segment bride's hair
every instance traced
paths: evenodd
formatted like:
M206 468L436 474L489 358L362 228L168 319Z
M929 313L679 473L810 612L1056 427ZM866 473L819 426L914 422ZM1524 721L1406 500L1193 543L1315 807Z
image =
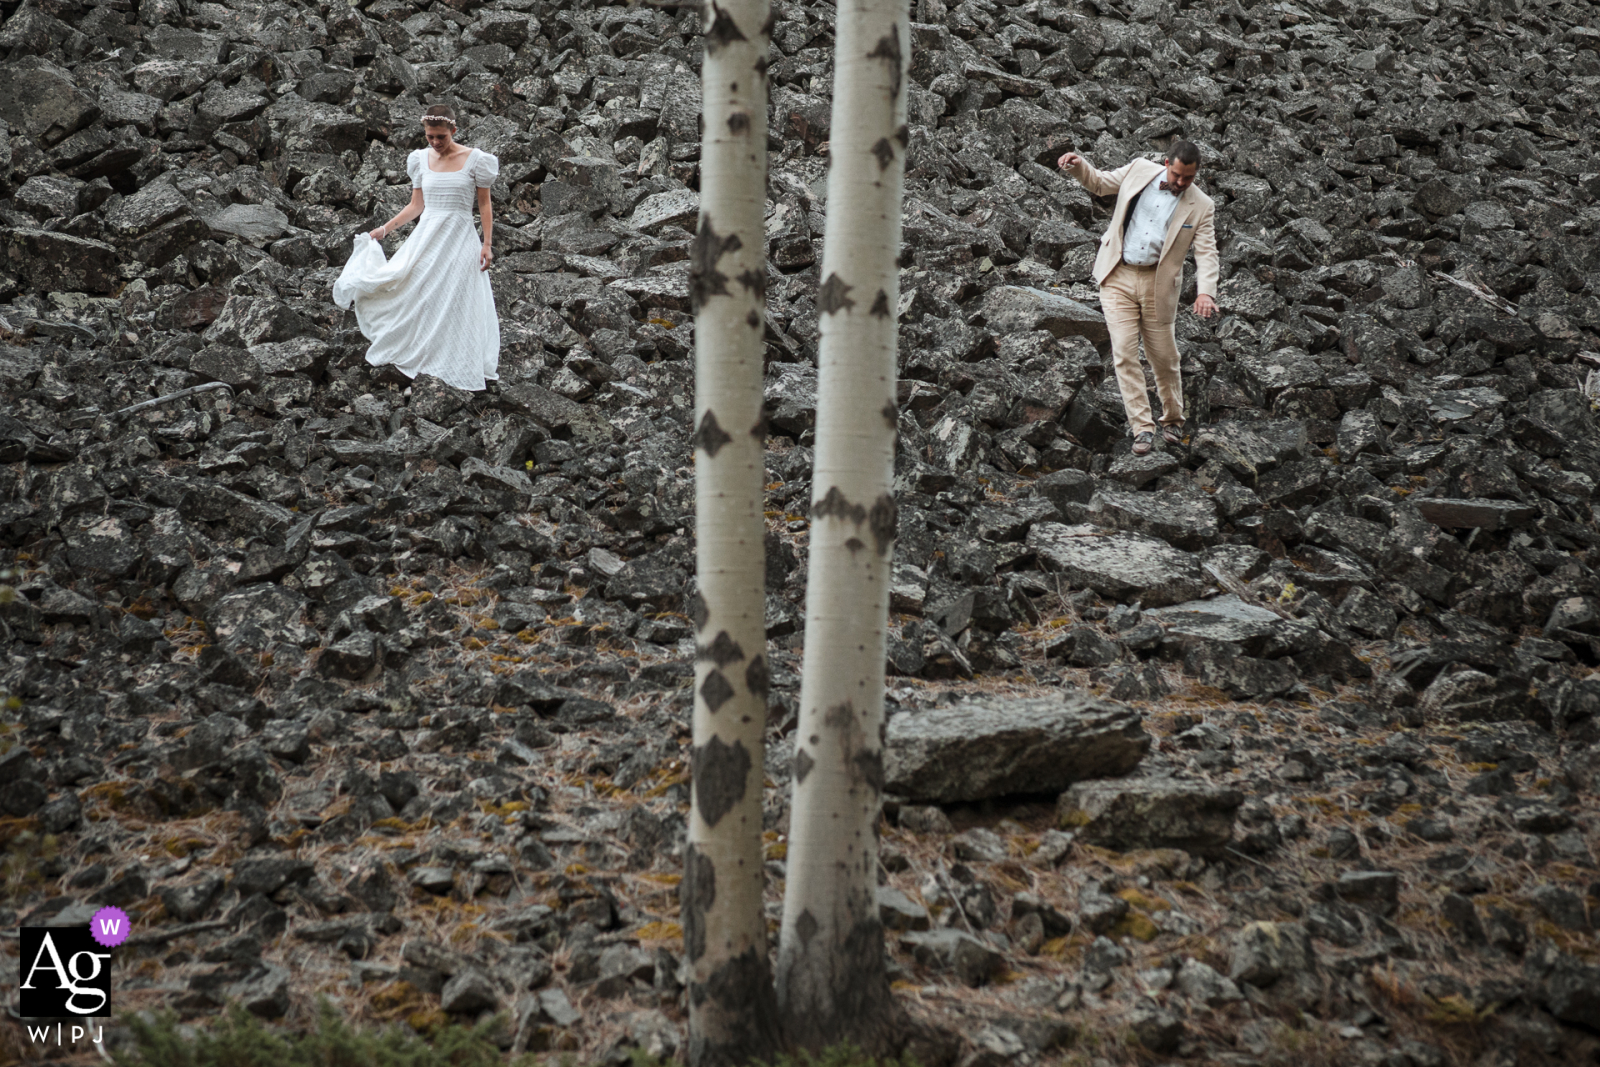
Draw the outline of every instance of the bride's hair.
M435 105L428 108L422 116L422 122L426 125L448 125L454 129L457 125L456 113L451 107L444 105Z

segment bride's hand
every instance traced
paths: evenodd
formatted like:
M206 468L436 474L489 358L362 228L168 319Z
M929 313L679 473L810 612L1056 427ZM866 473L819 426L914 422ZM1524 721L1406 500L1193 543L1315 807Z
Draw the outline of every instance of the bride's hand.
M487 271L491 266L493 259L493 253L491 247L486 243L482 248L480 254L480 270Z
M382 241L386 235L384 227L380 227L370 231L368 236L372 239L378 241Z

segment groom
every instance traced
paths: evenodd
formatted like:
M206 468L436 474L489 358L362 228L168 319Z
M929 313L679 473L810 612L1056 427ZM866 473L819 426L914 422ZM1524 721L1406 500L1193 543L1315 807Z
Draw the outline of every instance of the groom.
M1193 243L1198 275L1194 312L1206 318L1216 313L1215 297L1220 269L1214 230L1214 201L1192 185L1200 163L1199 147L1180 139L1170 147L1163 165L1139 158L1110 173L1099 171L1074 151L1062 155L1057 164L1094 195L1118 194L1111 222L1101 240L1093 271L1110 337L1120 391L1134 436L1133 453L1141 456L1152 451L1156 430L1139 356L1140 341L1153 370L1162 407L1161 434L1168 443L1179 444L1184 417L1182 383L1174 328L1184 259Z

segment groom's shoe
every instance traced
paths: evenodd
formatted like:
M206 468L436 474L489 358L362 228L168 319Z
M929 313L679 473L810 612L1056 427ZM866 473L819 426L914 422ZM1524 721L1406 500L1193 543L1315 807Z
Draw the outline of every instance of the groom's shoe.
M1161 433L1164 440L1169 444L1178 445L1182 443L1182 437L1181 426L1177 425L1166 425L1162 427Z
M1150 431L1144 431L1135 436L1131 451L1135 455L1145 455L1152 451L1154 444L1154 433Z

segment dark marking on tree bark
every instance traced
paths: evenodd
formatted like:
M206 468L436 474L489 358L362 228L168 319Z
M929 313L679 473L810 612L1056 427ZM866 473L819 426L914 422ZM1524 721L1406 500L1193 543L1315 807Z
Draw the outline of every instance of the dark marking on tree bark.
M751 437L760 442L764 442L768 434L768 424L763 414L753 425L749 432Z
M867 518L868 512L862 505L850 503L838 487L832 486L822 500L812 505L812 519L835 517L848 520L859 526Z
M764 55L755 61L754 68L755 72L760 76L764 78L770 65L770 61L768 57Z
M681 897L681 907L686 955L692 964L704 955L706 940L706 915L714 904L716 893L714 863L692 843L686 849Z
M697 809L708 826L714 827L744 797L752 759L742 742L737 740L730 747L714 736L706 745L696 747L691 754L693 786Z
M701 217L699 229L691 247L690 264L690 282L692 307L697 312L712 295L730 295L727 286L728 277L716 269L722 255L735 251L743 246L737 233L724 236L716 234L709 214Z
M879 289L869 312L872 316L880 318L887 318L891 316L887 294L883 289Z
M712 671L707 676L700 690L700 694L707 704L709 710L714 714L729 700L736 694L731 685L719 671Z
M767 289L767 277L764 272L747 269L739 274L736 280L748 291L754 293L758 299L764 300Z
M894 149L888 138L880 138L873 146L871 150L876 159L881 170L887 170L894 161Z
M753 329L760 329L762 325L761 317L758 311L752 308L747 314L745 322Z
M769 10L769 15L759 32L764 37L770 38L775 28L777 21L777 14L775 10Z
M797 783L802 785L815 765L815 760L804 748L797 746L795 754L792 761L793 771Z
M746 113L741 111L730 114L727 123L730 133L737 136L748 133L750 126L750 119Z
M888 401L880 411L890 429L898 429L898 417L899 413L897 405L894 401Z
M771 1061L781 1046L781 1031L775 989L766 955L750 945L742 952L722 962L703 982L690 982L689 997L698 1010L698 1025L691 1026L688 1063L720 1066Z
M691 447L704 449L709 457L714 458L718 451L733 439L720 426L713 412L707 409L691 441Z
M745 680L748 691L759 698L764 702L768 694L770 683L770 677L767 664L763 656L758 654L749 664L746 669Z
M696 632L702 631L709 620L709 610L703 598L697 593L693 593L688 606L688 614L695 627Z
M822 314L830 314L841 309L849 309L855 307L855 301L849 298L847 294L853 287L845 283L835 272L830 275L818 292L817 307Z
M745 658L745 654L739 644L733 640L726 630L722 630L709 645L698 646L696 651L697 659L712 661L719 670L725 668L728 664Z
M885 771L882 750L860 751L854 759L858 777L878 792L882 792L885 782Z
M908 147L910 136L908 126L903 123L895 133L895 140L904 148Z
M855 729L856 721L856 713L851 702L847 701L826 710L824 714L824 724L837 731L848 732Z
M898 38L898 31L895 29L882 37L872 51L867 54L867 58L882 58L890 64L891 76L891 99L897 99L901 88L902 72L902 52Z
M858 537L851 537L845 541L843 546L853 555L854 555L867 546Z
M795 932L803 945L808 945L820 929L820 925L810 911L808 908L802 911L796 922Z
M705 31L708 52L728 44L747 40L730 14L716 4L714 0L710 0L710 6L713 16L710 27Z
M892 495L885 492L876 500L868 515L868 528L874 539L877 555L885 556L897 533L897 506Z

